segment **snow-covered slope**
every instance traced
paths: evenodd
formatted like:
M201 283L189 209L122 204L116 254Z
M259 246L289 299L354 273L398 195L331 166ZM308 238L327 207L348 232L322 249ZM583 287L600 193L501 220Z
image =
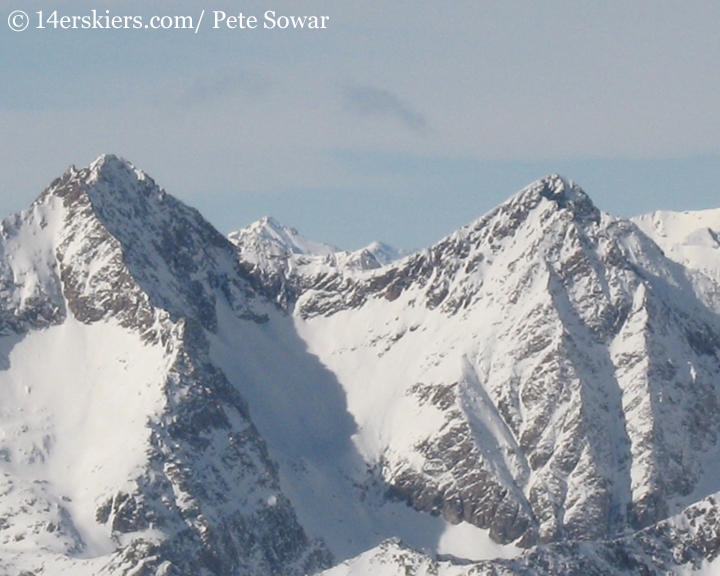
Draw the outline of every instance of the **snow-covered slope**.
M692 269L703 270L720 271L720 208L711 210L678 212L666 211L658 211L633 218L632 221L661 247L668 257Z
M269 218L224 238L195 211L166 194L144 173L114 156L103 156L86 169L71 169L48 188L28 211L2 221L0 247L0 569L6 574L209 575L326 573L333 576L368 574L678 574L712 570L720 549L716 498L720 490L720 326L712 267L682 251L675 255L675 220L663 215L665 246L640 218L639 225L601 213L578 186L556 175L536 182L478 220L426 250L406 256L378 243L353 253L312 242Z
M711 210L678 212L659 211L633 218L633 222L663 250L667 257L686 268L690 280L696 287L696 293L715 310L720 312L720 208Z

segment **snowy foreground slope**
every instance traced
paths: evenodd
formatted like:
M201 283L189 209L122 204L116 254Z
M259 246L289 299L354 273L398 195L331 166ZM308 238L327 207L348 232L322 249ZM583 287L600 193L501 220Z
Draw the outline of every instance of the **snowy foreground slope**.
M312 241L268 218L224 238L195 211L169 196L142 172L117 157L103 156L83 170L72 169L53 183L27 211L2 221L0 252L0 574L210 575L271 574L382 575L549 574L712 574L720 571L720 315L720 260L713 260L719 218L658 213L630 222L601 213L579 187L555 175L538 181L483 217L426 250L405 256L378 242L352 253Z

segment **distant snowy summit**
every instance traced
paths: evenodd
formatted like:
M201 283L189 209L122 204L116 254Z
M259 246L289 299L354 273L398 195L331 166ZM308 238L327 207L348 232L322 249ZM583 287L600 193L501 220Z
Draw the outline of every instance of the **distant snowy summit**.
M689 269L710 275L716 280L720 280L720 209L711 209L707 210L678 212L659 211L633 218L632 221L661 247L668 257Z
M299 234L297 230L284 226L272 217L265 217L236 232L230 233L228 236L233 243L244 248L250 257L255 251L259 256L267 253L273 256L278 255L294 254L320 256L325 256L336 253L340 250L333 246L309 240Z
M283 225L271 217L265 217L240 230L231 233L227 236L238 248L244 260L249 263L256 265L271 266L272 261L294 259L297 264L306 265L311 262L320 265L366 269L378 268L404 256L406 252L378 241L373 242L366 247L355 251L345 251L331 245L308 240L295 229Z
M242 229L228 235L229 240L236 246L240 261L283 306L296 300L303 291L323 278L340 278L364 271L377 269L403 257L405 252L378 241L356 251L345 251L333 246L309 240L292 228L284 226L272 217L265 217Z
M0 234L0 574L19 575L188 576L404 575L409 574L555 576L714 573L720 553L720 267L718 260L718 212L655 213L630 221L601 212L578 184L554 174L534 182L491 211L425 249L405 255L377 242L351 253L311 240L267 217L225 238L194 209L174 198L127 161L108 154L53 181L28 210L2 220Z

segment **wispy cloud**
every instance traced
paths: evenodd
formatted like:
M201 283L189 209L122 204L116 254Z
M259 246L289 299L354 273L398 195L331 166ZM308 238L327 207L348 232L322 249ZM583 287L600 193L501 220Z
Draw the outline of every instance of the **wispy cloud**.
M366 86L348 86L343 91L343 100L347 109L357 114L366 116L390 117L399 121L408 128L417 131L424 131L429 126L426 117L415 110L393 93L389 91Z

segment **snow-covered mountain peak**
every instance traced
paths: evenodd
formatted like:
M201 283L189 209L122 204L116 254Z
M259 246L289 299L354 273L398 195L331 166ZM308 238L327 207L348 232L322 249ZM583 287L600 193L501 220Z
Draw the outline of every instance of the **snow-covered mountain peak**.
M129 163L109 155L80 170L73 168L52 183L28 211L6 218L0 227L0 480L0 518L0 573L9 575L39 573L106 574L304 574L329 563L324 546L309 541L281 490L275 464L249 418L246 402L209 357L208 335L219 332L218 319L257 327L268 318L254 311L277 309L250 288L245 270L238 264L234 247L193 209L169 195Z
M284 226L272 217L266 216L244 228L228 235L229 240L237 246L245 246L265 253L269 256L281 255L286 252L292 254L326 256L339 251L339 249L331 245L313 241L304 237L294 228Z
M88 185L103 180L111 181L114 180L124 180L126 184L131 184L136 180L145 180L149 178L144 172L138 169L128 161L112 154L103 154L91 163L86 169L88 173L87 180Z
M632 225L602 214L578 185L558 175L551 175L534 182L474 222L452 233L431 247L401 259L391 258L384 262L382 253L375 255L369 246L365 251L378 265L364 265L362 274L345 278L324 279L322 289L312 291L300 303L300 314L311 316L318 313L332 314L349 306L358 307L369 298L385 298L392 301L404 294L403 303L441 309L451 314L467 308L480 299L490 284L503 284L510 269L520 276L534 274L537 269L555 268L562 275L563 260L576 251L578 260L590 262L595 258L591 253L601 230L611 226L635 229Z
M601 213L578 186L556 175L535 182L480 219L425 250L379 270L343 278L323 278L298 297L294 313L306 323L309 339L320 333L312 350L347 381L349 403L363 432L362 446L383 464L395 491L418 508L488 528L499 542L518 541L525 545L566 537L591 538L649 525L664 517L703 480L702 453L712 447L716 428L709 415L698 413L693 403L702 398L716 400L712 375L717 368L715 335L720 325L693 293L682 273L633 223ZM391 410L392 400L371 405L366 396L366 385L386 372L405 385L403 398L435 394L449 416L454 405L474 423L474 411L493 405L487 422L475 431L479 438L490 429L503 431L498 438L502 458L478 453L452 481L437 477L437 471L454 469L445 463L448 445L460 449L462 418L443 444L438 431L402 443L400 434L372 430L381 404L383 414ZM481 494L502 494L486 509L466 501L465 475L485 469ZM423 423L410 423L409 410L398 401L394 415L384 417L386 422L403 422L402 430L421 430ZM376 356L365 374L352 359L356 350ZM417 353L426 337L445 342L432 352ZM673 366L693 366L688 372L661 369L669 358ZM368 324L367 332L354 331L356 316ZM462 448L467 455L483 449L482 442ZM422 456L418 466L406 455L414 450ZM620 414L623 424L617 431L612 423ZM646 366L633 363L633 358L648 358ZM665 398L679 398L670 411ZM434 360L413 363L417 356ZM683 388L692 380L692 392Z
M216 324L216 305L218 297L228 300L238 314L260 318L249 311L250 291L237 261L234 246L195 210L168 194L148 176L128 162L112 155L104 155L82 170L71 168L46 189L29 212L10 218L13 228L35 238L33 245L42 247L43 256L27 256L37 263L40 258L52 270L45 275L63 286L65 300L74 316L81 321L93 321L111 314L123 316L121 322L148 330L155 322L153 309L163 310L176 320L190 314L211 331ZM59 308L62 301L55 290L55 308ZM30 245L26 242L22 250L27 251Z
M362 250L369 252L381 266L389 264L409 254L410 253L402 249L398 249L383 242L379 241L373 241Z
M364 248L354 251L341 250L331 245L308 240L295 229L283 225L273 218L265 217L240 230L229 234L228 238L236 247L238 259L283 307L291 306L302 291L323 277L331 284L347 276L351 277L364 271L378 269L404 256L404 252L381 242L374 242Z
M150 206L164 203L169 197L171 206L163 206L161 210L169 209L176 210L182 207L185 216L199 217L199 213L170 196L161 188L144 172L128 161L110 154L99 157L87 167L77 171L71 181L78 184L88 196L91 203L101 218L104 210L121 210L122 206L126 212L131 207L133 218L145 216L154 211Z
M558 174L551 174L535 181L543 187L543 195L550 199L559 199L563 197L576 196L579 189L575 183ZM534 183L530 185L532 187Z
M85 198L94 205L103 204L123 204L137 202L141 196L154 193L160 201L166 196L165 191L159 188L147 174L126 160L111 154L103 154L86 167L79 169L74 166L70 167L62 176L53 181L37 201L43 203L49 197L62 197L67 208L72 209L84 204Z
M530 190L534 193L537 189L540 195L557 203L559 207L564 208L571 207L578 205L592 204L588 195L574 182L558 174L551 174L531 184L524 190Z
M556 174L551 174L532 183L477 221L474 228L482 227L490 220L499 217L507 219L514 224L518 224L534 214L540 214L547 211L554 212L559 211L570 215L572 220L585 224L598 223L602 214L595 206L589 196L574 182ZM547 219L548 215L538 216L543 220Z

